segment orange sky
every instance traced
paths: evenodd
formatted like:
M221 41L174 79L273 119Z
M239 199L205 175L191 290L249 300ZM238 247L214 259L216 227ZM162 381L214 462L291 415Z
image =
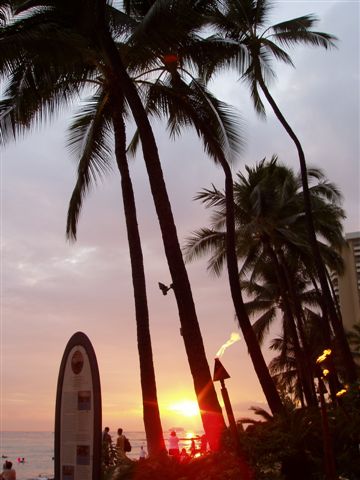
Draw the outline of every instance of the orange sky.
M1 372L1 430L53 430L57 376L64 348L75 331L83 331L90 338L97 356L101 379L104 423L114 431L120 426L127 430L143 430L139 373L130 267L118 175L115 169L85 200L76 245L65 241L65 224L67 205L74 183L75 165L64 147L67 119L66 115L49 128L43 129L7 148L1 155ZM279 2L277 21L312 12L323 18L318 28L337 35L341 40L338 51L298 50L294 58L298 70L281 67L277 71L281 80L274 84L272 91L302 141L310 165L322 167L330 180L335 181L345 195L346 231L359 230L359 50L359 5L355 2L312 2ZM195 400L190 373L180 332L176 305L172 291L164 297L158 288L158 282L171 283L141 155L130 163L134 182L144 254L154 358L159 401L164 430L175 426L197 429L202 428L198 416L187 417L169 408L176 402ZM180 242L193 230L207 223L210 214L192 200L195 194L212 183L223 189L222 173L206 158L194 134L188 133L181 141L169 142L163 128L157 125L155 130ZM200 260L188 266L189 274L208 361L212 372L215 354L232 332L237 330L226 277L214 278L207 274L205 260ZM244 116L247 149L233 171L275 154L297 171L297 160L294 148L270 113L266 122L256 119L248 100L248 92L231 74L213 83L213 90L225 100L235 104ZM242 340L227 349L222 360L231 377L226 383L236 416L250 416L249 407L253 405L267 406ZM271 354L264 348L266 359Z

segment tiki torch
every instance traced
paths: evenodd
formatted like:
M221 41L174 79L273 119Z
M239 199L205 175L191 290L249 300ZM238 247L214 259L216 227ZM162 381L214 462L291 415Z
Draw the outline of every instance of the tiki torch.
M326 368L327 359L332 353L331 349L327 349L316 359L318 382L318 389L320 401L320 406L322 421L323 439L323 443L325 466L326 480L336 480L337 476L336 473L335 460L331 435L329 427L329 423L327 409L324 394L327 391L323 379L330 373L328 368Z
M241 448L240 441L234 416L228 392L225 386L225 380L231 377L230 376L220 361L219 358L215 358L213 381L220 381L221 387L221 393L229 422L230 427L235 443L237 449L240 454Z

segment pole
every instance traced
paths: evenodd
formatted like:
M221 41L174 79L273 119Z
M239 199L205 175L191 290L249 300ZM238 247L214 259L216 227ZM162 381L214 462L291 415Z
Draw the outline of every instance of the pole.
M318 387L320 399L320 407L322 420L323 438L324 459L326 480L337 480L338 478L336 472L335 462L332 443L331 435L329 427L329 423L326 404L324 396L324 385L322 380L320 376L318 378Z
M229 423L229 424L238 453L241 454L241 447L240 440L236 423L228 393L223 379L220 380L221 386L221 392Z

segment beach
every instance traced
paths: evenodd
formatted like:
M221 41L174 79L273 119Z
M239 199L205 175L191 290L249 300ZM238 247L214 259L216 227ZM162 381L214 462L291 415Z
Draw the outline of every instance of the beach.
M7 460L12 461L17 475L17 480L32 480L38 478L40 474L45 478L53 478L54 470L54 432L0 432L0 453L2 457L2 464ZM138 460L141 446L146 450L146 439L145 432L135 431L124 431L125 435L129 438L132 446L132 451L127 454L129 458ZM186 432L182 433L178 433L180 440L180 448L190 449L190 439L186 437ZM110 433L114 443L117 436L115 431ZM164 432L164 436L165 440L169 437L169 432ZM20 459L24 458L24 463L18 462L18 458ZM200 435L201 431L196 433Z

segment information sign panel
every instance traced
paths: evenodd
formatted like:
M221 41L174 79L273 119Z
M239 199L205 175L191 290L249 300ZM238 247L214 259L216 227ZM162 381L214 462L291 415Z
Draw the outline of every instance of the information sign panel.
M88 337L83 332L77 332L70 339L65 349L60 368L57 388L55 422L55 480L99 480L101 472L101 393L98 366L94 350Z

